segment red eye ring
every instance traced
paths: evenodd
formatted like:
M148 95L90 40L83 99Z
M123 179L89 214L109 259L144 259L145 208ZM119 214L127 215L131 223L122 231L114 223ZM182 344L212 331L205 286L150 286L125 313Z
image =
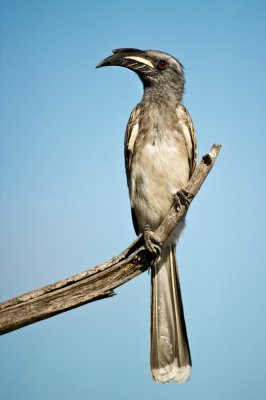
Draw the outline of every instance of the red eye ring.
M168 64L167 63L165 60L159 60L158 64L158 68L162 70L166 68Z

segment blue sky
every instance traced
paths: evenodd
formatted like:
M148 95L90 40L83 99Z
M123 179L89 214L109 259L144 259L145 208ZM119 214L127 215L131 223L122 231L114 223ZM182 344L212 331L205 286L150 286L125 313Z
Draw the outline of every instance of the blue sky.
M207 399L265 399L265 362L266 334L265 311L265 235L264 231L265 165L265 31L266 6L264 1L140 1L128 2L50 1L1 1L1 40L0 113L1 133L0 160L1 164L0 235L0 295L3 300L74 274L116 255L134 239L124 168L123 149L124 131L130 112L142 96L141 84L133 72L120 68L95 69L95 65L115 48L128 47L164 50L176 56L186 68L186 93L183 101L190 112L196 128L200 157L216 142L224 145L214 168L190 209L187 218L187 226L177 250L187 325L193 361L192 379L188 384L159 386L153 382L149 370L149 277L146 273L118 289L114 298L94 303L0 337L0 366L1 396L2 400L27 399L74 399L84 400L119 399Z

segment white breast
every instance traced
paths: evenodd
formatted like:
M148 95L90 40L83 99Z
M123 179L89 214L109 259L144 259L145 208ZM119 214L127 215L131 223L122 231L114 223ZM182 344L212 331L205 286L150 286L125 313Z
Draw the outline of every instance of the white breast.
M184 141L184 136L179 133L178 128L173 132L158 130L153 130L139 133L134 146L134 154L132 159L130 179L131 204L133 208L141 230L144 228L145 224L149 224L152 229L155 229L161 222L171 207L173 200L173 196L180 188L184 187L189 178L189 166L186 147Z

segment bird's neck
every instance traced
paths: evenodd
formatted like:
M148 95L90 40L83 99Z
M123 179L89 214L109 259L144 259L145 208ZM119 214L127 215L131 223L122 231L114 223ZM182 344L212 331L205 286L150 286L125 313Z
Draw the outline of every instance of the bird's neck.
M177 91L176 87L172 89L169 85L163 86L164 85L157 86L153 85L144 87L144 93L143 97L142 102L145 106L146 103L147 105L152 104L157 105L163 108L166 107L176 107L177 103L181 102L182 94Z

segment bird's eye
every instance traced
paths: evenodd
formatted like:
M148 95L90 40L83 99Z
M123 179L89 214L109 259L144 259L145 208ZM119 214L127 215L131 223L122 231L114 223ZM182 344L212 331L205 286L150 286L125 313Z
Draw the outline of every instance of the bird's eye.
M158 64L158 68L162 70L167 68L167 64L168 65L166 61L164 60L159 60Z

